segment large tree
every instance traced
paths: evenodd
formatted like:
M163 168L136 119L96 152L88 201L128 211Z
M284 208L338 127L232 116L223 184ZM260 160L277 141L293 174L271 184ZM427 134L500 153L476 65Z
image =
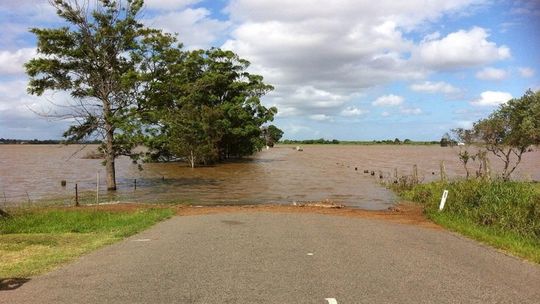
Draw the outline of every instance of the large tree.
M265 143L261 135L261 125L272 120L277 109L264 107L259 99L273 88L264 83L262 76L250 74L246 70L250 64L232 52L216 49L181 52L176 48L169 51L161 53L163 62L168 62L157 68L156 77L150 83L147 92L145 116L152 127L148 129L151 158L159 160L184 159L193 166L199 163L209 163L228 158L250 155L263 147Z
M513 99L502 105L488 117L475 122L471 130L459 129L454 131L458 136L459 139L467 143L479 143L486 150L490 152L503 162L502 178L506 180L510 179L511 175L520 163L524 154L530 151L531 146L536 146L540 144L540 91L534 92L529 90L520 98Z
M513 99L502 105L493 113L488 118L480 120L474 124L474 129L475 133L484 144L486 149L503 161L504 165L502 175L503 179L509 179L511 175L517 167L521 161L524 153L528 152L531 146L540 144L540 91L534 92L528 90L521 98Z
M136 112L144 83L140 80L139 71L145 57L141 56L149 37L161 35L159 31L147 29L138 21L138 15L143 5L143 0L95 0L49 0L50 4L55 8L59 17L65 21L66 26L58 28L34 28L30 31L37 36L37 46L38 56L26 63L26 69L30 79L27 91L32 94L41 95L47 90L68 92L72 99L67 106L62 106L62 112L51 114L55 117L69 119L74 122L64 135L69 141L79 141L88 137L99 137L102 141L101 149L105 158L107 185L108 190L116 190L115 159L121 155L137 156L131 152L142 134Z

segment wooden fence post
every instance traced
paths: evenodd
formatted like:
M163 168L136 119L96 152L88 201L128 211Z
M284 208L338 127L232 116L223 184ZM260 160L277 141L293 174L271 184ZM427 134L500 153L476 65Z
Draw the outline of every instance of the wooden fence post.
M446 182L447 180L447 175L445 165L445 163L443 159L440 163L440 178L442 182Z
M78 189L78 185L76 182L75 187L75 206L78 207L79 205Z
M413 167L413 184L418 184L418 169L416 164L414 164Z

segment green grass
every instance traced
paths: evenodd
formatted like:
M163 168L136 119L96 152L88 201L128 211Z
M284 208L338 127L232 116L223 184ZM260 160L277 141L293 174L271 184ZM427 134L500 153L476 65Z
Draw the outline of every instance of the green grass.
M432 220L442 226L452 231L454 231L494 247L510 254L521 257L540 264L540 241L534 238L522 236L512 232L503 230L499 228L479 225L465 218L458 216L442 212L438 212L428 215Z
M106 211L87 209L35 209L16 211L11 218L0 220L0 279L27 277L42 273L83 254L137 233L161 220L170 217L173 213L173 209L141 209L134 211Z
M445 227L518 256L540 263L540 187L539 183L521 182L487 181L472 179L474 180L460 180L447 183L436 182L417 185L409 189L397 189L400 195L404 198L424 205L426 215L435 222ZM446 188L449 192L444 211L439 212L438 207L442 193Z

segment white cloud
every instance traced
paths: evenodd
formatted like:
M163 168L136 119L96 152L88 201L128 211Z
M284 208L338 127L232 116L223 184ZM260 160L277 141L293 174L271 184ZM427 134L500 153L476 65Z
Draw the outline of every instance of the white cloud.
M501 80L506 78L508 73L504 70L490 67L486 67L476 73L476 78L483 80Z
M23 48L13 52L7 51L0 51L0 76L3 75L21 74L25 72L23 65L29 60L37 54L35 48Z
M413 81L424 79L434 68L421 61L411 59L411 53L419 47L410 37L410 31L423 30L422 26L446 15L462 12L484 1L480 0L457 0L453 1L437 0L428 1L418 0L401 1L383 0L376 3L366 0L313 1L309 0L274 0L231 0L225 11L234 23L230 38L223 44L223 48L232 50L253 63L250 71L265 76L265 80L276 87L274 94L265 100L282 108L294 106L297 115L319 114L313 112L313 102L307 100L302 102L296 97L296 101L290 101L291 96L301 88L309 87L342 97L345 103L354 96L370 88L401 80ZM337 116L342 111L342 106L326 107L324 114ZM430 39L438 39L437 34L433 34Z
M288 135L292 134L293 135L297 135L301 133L308 133L314 130L306 126L297 124L288 124L283 127L283 131L284 130L286 135Z
M386 117L390 116L392 114L386 111L385 111L381 113L381 116Z
M346 108L341 112L342 117L343 116L347 117L351 117L360 116L369 113L369 111L358 108L356 107L350 106Z
M413 84L410 87L411 90L418 92L433 93L454 94L460 92L460 89L457 88L445 82L436 82L424 81L426 82Z
M313 120L322 122L325 121L331 121L333 120L332 117L324 114L313 114L315 115L310 115L309 118Z
M529 67L519 67L518 70L521 76L527 78L533 77L535 74L535 70Z
M423 113L422 109L418 108L414 108L402 107L400 109L400 113L404 114L405 115L419 115Z
M385 95L378 98L374 101L372 103L373 106L397 106L402 104L404 100L404 98L396 95L391 94L389 95Z
M149 9L166 10L177 10L182 9L190 5L200 2L200 0L149 0L145 1L145 7Z
M178 39L190 49L205 48L211 47L214 42L223 35L230 25L230 22L210 18L211 12L204 8L188 8L181 11L174 11L159 15L154 18L143 20L148 26L160 28L169 33L178 33Z
M513 98L511 94L506 92L494 91L486 91L481 93L480 98L475 100L471 102L472 105L479 106L495 106L506 103L508 101Z
M506 46L499 46L495 43L487 40L489 36L488 32L484 29L479 27L475 27L469 30L461 30L449 34L443 38L434 40L425 41L420 44L414 55L417 60L433 68L442 69L450 69L468 67L480 65L499 60L507 59L511 56L510 49Z

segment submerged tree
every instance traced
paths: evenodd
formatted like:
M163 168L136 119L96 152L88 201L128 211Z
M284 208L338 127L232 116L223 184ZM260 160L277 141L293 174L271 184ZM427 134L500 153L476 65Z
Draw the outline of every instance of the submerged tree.
M150 82L146 103L148 123L153 126L150 130L151 135L149 142L151 159L157 160L184 159L193 166L199 163L209 163L228 158L250 155L264 146L264 141L261 137L261 125L272 120L277 110L273 108L268 109L261 104L260 98L273 88L264 83L262 76L249 74L246 70L250 63L231 52L218 49L184 52L178 52L176 56L166 56L167 64L161 67L160 75L167 78L161 80L159 75L154 82Z
M485 152L486 151L490 152L503 162L502 178L506 180L510 179L511 175L522 161L523 154L530 151L531 146L536 146L540 144L540 91L534 92L528 90L521 98L513 99L502 105L488 117L477 121L470 130L464 129L459 129L453 130L460 140L467 143L473 143L480 144L484 149L479 150L477 154L470 155L465 151L460 151L460 157L465 166L470 158L474 156L480 161L480 165L477 175L484 176L489 175L489 161Z
M153 35L160 35L158 31L144 28L138 21L138 14L144 4L142 0L113 1L109 0L84 1L70 0L49 0L57 13L67 23L64 27L48 29L34 28L30 31L37 36L37 46L38 56L26 63L26 70L30 78L28 89L30 94L41 95L47 90L68 92L73 99L71 105L61 108L67 111L52 116L73 121L72 125L63 135L70 141L77 141L90 137L98 137L102 139L101 150L105 157L108 190L116 190L115 159L121 155L138 156L131 151L141 137L141 128L136 114L137 104L144 84L139 79L138 72L141 62L140 50L144 49L144 38Z
M265 140L267 146L272 147L281 139L284 133L283 131L274 125L270 125L262 128L263 137Z
M486 149L503 161L504 165L502 175L503 179L509 179L521 161L524 153L528 152L531 146L540 144L540 91L535 92L527 91L525 95L517 99L513 99L502 105L493 113L488 118L480 120L474 124L473 128L476 135L483 143Z

